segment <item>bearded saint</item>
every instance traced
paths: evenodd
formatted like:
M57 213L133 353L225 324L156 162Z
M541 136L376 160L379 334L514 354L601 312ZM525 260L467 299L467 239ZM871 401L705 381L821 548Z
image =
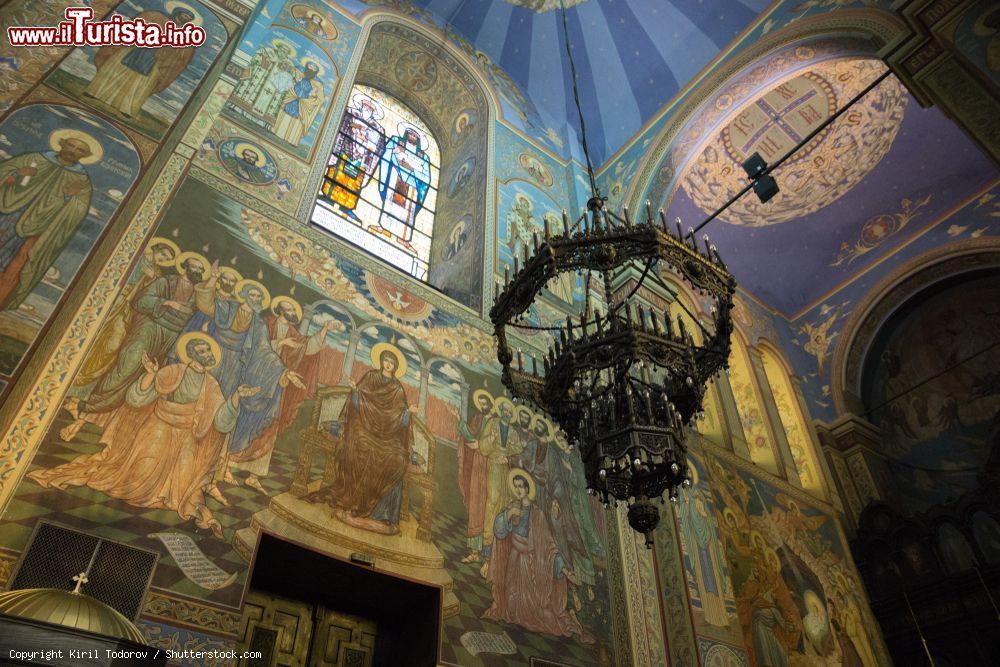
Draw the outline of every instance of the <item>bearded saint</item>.
M494 520L503 508L509 497L507 478L510 467L509 459L519 456L523 450L524 445L518 436L514 423L514 407L510 400L502 396L496 403L498 411L485 420L478 443L480 454L487 459L487 490L484 509L485 524L483 534L483 543L487 548L493 541Z
M322 104L324 97L323 85L318 78L319 71L315 63L307 62L302 75L285 93L282 106L278 112L272 131L275 135L296 147L309 130Z
M460 442L458 452L459 488L468 513L466 536L469 553L462 559L463 563L478 562L483 548L483 536L486 504L488 459L479 451L479 441L485 433L484 427L493 409L493 399L486 390L480 389L473 393L476 413L468 422L462 421L459 425Z
M28 477L44 487L63 488L84 485L137 507L174 510L183 519L194 519L198 528L209 529L220 539L223 535L221 525L206 506L204 493L211 481L224 444L224 435L235 427L241 399L254 395L259 389L242 385L228 398L224 396L216 380L208 371L217 363L216 344L205 334L191 333L178 342L178 354L184 362L161 367L147 356L143 356L144 374L129 387L121 413L112 428L104 433L105 448L96 454L84 455L67 464L30 473Z
M490 549L490 557L484 569L492 587L493 604L484 614L484 618L518 625L530 631L559 636L577 636L583 644L594 643L593 637L584 630L574 613L567 609L568 583L579 584L552 536L542 509L532 502L534 491L528 473L514 469L511 474L511 491L514 499L495 517L493 532L496 539Z
M84 96L94 98L127 117L137 117L144 103L154 94L166 90L187 67L194 55L195 47L175 48L149 48L124 46L102 46L96 53L94 60L97 71L84 90ZM164 27L169 20L179 27L194 20L195 16L190 8L178 7L167 16L158 10L141 11L135 18Z
M385 534L394 534L398 529L404 476L411 459L413 444L411 413L403 386L395 375L402 362L394 349L385 349L378 354L379 368L369 369L357 384L352 383L352 391L340 417L343 428L343 439L335 454L337 469L330 490L330 499L336 517L349 525Z
M71 135L53 141L58 150L22 154L0 161L0 310L16 309L39 283L70 240L89 210L93 191L91 180L79 161L92 161L99 145Z

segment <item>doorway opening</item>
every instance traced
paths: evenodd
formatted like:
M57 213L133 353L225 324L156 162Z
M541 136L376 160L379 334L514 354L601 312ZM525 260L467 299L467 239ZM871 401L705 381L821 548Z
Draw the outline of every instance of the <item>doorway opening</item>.
M336 559L264 533L261 537L251 576L240 632L242 650L262 652L263 659L247 661L246 665L333 667L352 665L378 667L394 665L436 665L438 658L441 606L440 589L379 572L373 569Z

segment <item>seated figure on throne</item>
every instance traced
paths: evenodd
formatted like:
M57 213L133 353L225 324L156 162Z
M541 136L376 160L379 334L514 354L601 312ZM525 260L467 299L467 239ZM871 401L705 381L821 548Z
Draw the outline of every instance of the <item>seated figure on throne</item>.
M406 361L401 351L390 343L378 343L372 350L373 367L357 383L351 382L351 394L338 421L343 440L335 453L336 471L331 486L320 492L321 497L332 505L334 517L354 527L389 535L397 533L400 520L404 476L414 460L411 414L416 410L409 406L400 378L405 373Z

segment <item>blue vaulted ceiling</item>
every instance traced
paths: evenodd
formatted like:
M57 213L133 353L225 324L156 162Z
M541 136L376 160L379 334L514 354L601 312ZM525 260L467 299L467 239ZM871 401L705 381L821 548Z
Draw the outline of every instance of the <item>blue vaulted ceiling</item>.
M590 148L596 164L601 164L667 103L769 4L766 0L565 0L569 41L573 47ZM412 0L443 21L506 72L537 107L548 122L561 131L567 124L579 137L579 124L573 102L572 86L558 0Z

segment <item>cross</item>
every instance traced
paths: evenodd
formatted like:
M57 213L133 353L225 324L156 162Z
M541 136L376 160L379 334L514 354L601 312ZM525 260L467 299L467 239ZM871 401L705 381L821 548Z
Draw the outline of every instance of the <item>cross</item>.
M72 577L72 580L76 582L75 588L72 592L75 594L81 594L81 589L83 585L89 582L89 579L86 572L80 572L79 574Z

